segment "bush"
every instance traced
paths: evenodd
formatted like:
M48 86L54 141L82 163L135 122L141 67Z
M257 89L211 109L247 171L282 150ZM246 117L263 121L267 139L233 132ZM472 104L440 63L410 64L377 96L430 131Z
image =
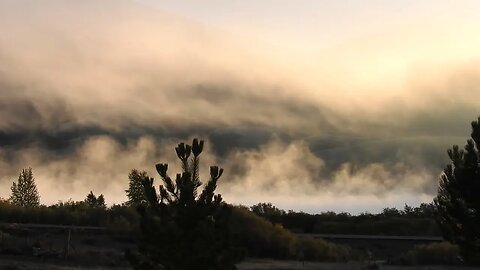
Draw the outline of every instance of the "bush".
M326 241L322 239L318 239L302 237L298 239L297 248L303 251L304 257L305 260L318 261L336 261L334 262L346 261L350 259L355 259L351 249L347 247L339 245L334 244Z
M459 247L448 242L441 242L439 243L435 243L423 245L418 245L413 248L407 255L407 257L412 264L446 264L451 265L459 263L459 259L460 251Z
M241 207L233 207L230 223L235 245L243 247L248 251L248 255L254 257L266 257L280 259L298 259L302 256L305 260L322 261L343 261L352 258L352 253L349 248L334 244L321 239L316 239L304 237L299 237L279 224L275 224L251 212L247 208Z

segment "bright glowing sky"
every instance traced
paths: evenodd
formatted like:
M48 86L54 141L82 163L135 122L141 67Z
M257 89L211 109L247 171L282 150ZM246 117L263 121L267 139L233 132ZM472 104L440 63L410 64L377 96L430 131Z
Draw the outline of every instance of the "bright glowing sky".
M1 0L0 5L0 195L7 198L10 184L23 167L32 166L42 195L42 202L47 204L71 198L82 199L90 191L104 193L109 204L125 201L126 176L131 168L146 170L155 177L153 164L162 161L175 162L173 148L179 141L198 136L206 139L210 147L203 166L217 163L227 170L219 190L228 202L248 204L269 200L282 208L310 211L378 211L385 207L430 201L435 194L437 178L447 161L445 150L453 144L463 144L469 135L469 123L480 114L480 19L480 1L333 1L281 0L204 1L104 0L67 1Z

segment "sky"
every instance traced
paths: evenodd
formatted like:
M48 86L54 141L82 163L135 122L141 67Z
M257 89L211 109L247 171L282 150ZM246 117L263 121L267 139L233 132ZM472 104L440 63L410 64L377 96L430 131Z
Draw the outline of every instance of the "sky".
M134 168L146 171L161 184L153 165L167 161L172 175L180 169L173 148L180 142L190 142L195 136L204 139L207 145L202 157L203 176L208 178L208 165L218 165L226 169L217 190L228 203L250 205L268 201L281 208L314 213L325 211L378 212L385 208L431 202L437 191L438 178L448 161L446 150L453 145L464 145L470 134L470 123L480 115L480 38L479 1L396 1L222 0L102 0L68 1L0 0L0 179L0 197L8 198L11 185L23 167L32 167L43 204L69 200L82 200L90 190L104 194L109 204L124 202L129 172Z

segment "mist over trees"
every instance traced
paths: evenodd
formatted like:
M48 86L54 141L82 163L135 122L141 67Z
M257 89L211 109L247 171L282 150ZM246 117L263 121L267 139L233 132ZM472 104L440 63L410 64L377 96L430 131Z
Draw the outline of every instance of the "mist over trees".
M480 263L480 155L480 119L471 123L472 130L471 137L462 150L456 145L447 151L451 162L444 170L440 178L438 193L434 200L436 208L436 217L445 238L454 243L459 244L462 254L468 261Z

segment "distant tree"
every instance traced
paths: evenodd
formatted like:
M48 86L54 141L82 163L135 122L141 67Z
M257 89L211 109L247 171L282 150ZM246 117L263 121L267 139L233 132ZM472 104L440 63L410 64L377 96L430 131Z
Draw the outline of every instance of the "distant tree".
M471 137L463 149L459 149L457 145L447 151L451 162L444 170L440 177L438 193L434 201L436 211L435 215L445 238L460 246L462 255L466 260L476 264L480 263L480 167L479 163L480 129L480 116L478 120L471 123L472 129Z
M415 211L419 213L418 215L424 217L434 217L435 207L435 206L433 202L429 203L421 203L419 207L415 208Z
M403 214L409 217L414 216L415 214L415 209L407 204L405 204L403 212Z
M285 211L278 208L270 203L258 203L258 204L251 206L250 209L252 212L269 220L274 223L281 223L283 218L286 213Z
M97 197L94 195L92 191L90 191L90 192L86 197L84 201L89 207L96 208L104 208L106 207L105 200L103 194L101 194Z
M397 217L402 215L401 211L395 208L391 208L387 207L382 210L382 215L385 217Z
M97 207L104 208L106 207L105 199L103 194L101 194L97 197L97 201L96 203Z
M198 189L202 184L199 177L199 156L203 150L204 142L194 138L192 145L181 143L175 148L178 157L182 165L182 173L177 174L175 180L171 179L167 173L168 164L157 164L156 168L163 182L157 191L153 184L153 178L143 180L147 204L138 206L139 212L141 216L140 225L142 237L139 244L139 253L134 253L127 252L127 257L135 269L198 270L214 269L219 270L235 269L228 233L228 218L232 209L222 202L222 197L214 193L223 170L215 166L210 167L210 179L204 186L203 190L199 194Z
M144 187L142 183L147 180L150 179L146 171L139 171L135 169L133 169L128 176L129 180L129 188L125 191L128 198L127 204L130 205L136 205L143 204L147 202L147 200L145 196Z
M34 176L33 178L32 167L27 169L23 169L18 178L17 182L12 184L11 189L11 195L9 199L13 204L26 207L34 207L39 205L40 201L40 197L36 186Z
M91 190L90 192L86 197L84 201L85 201L85 203L91 207L95 207L96 205L97 198L96 197Z
M286 214L285 211L278 208L273 205L271 204L273 203L259 203L250 207L251 211L256 214L262 216L280 216Z

